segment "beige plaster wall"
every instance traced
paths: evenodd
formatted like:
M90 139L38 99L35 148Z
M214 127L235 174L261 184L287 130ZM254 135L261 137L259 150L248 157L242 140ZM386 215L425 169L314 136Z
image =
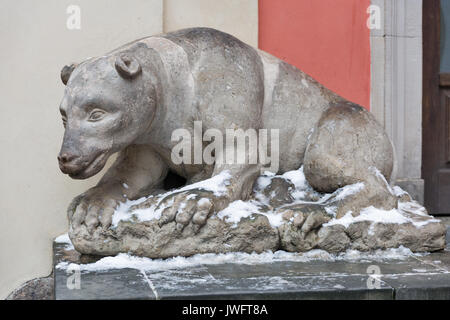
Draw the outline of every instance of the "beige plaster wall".
M258 0L188 0L164 0L164 32L171 31L183 28L194 27L212 27L231 34L243 41L256 47L258 44Z
M59 172L56 159L63 133L58 107L64 88L59 76L61 67L65 64L82 60L90 56L100 55L125 43L140 37L162 32L162 0L44 0L40 1L24 0L0 0L1 71L0 76L0 251L0 299L6 297L9 292L24 282L35 277L48 275L51 271L52 254L51 249L52 239L67 230L66 208L71 199L95 183L98 177L83 181L73 181ZM67 15L66 10L70 4L78 5L81 10L81 30L68 30L66 26Z
M100 55L137 38L188 27L209 26L231 33L247 43L257 46L258 28L258 0L130 0L126 1L116 0L0 0L0 29L1 51L0 94L2 98L0 109L0 299L5 298L9 293L27 280L50 274L52 263L52 239L67 231L66 208L72 198L96 183L102 173L86 181L74 181L60 173L56 160L63 134L63 129L58 108L64 89L60 79L60 70L65 64L81 61L88 57ZM66 27L70 15L66 11L69 5L78 5L80 9L80 29L70 30Z
M2 100L0 107L0 298L4 298L14 289L26 281L36 277L45 276L51 272L52 254L51 247L53 238L67 231L66 208L71 199L96 183L101 174L86 181L73 181L59 172L56 158L63 134L63 129L58 109L64 88L59 75L63 65L102 54L132 40L161 32L196 26L209 26L231 33L247 43L257 46L258 28L258 0L127 0L44 0L40 1L24 0L0 0L0 60L2 64L0 75L0 93ZM70 15L66 11L69 5L78 5L80 9L80 29L69 30L66 23Z

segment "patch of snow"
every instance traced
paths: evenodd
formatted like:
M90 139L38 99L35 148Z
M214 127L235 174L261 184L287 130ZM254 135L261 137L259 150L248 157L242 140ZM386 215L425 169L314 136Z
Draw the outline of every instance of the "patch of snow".
M299 169L286 172L282 175L280 176L291 181L294 185L296 189L303 190L307 188L308 186L303 170L303 166Z
M325 206L325 211L331 216L336 217L336 210L337 208L333 206L327 206L326 208Z
M246 279L253 280L257 280L256 284L251 285L251 287L255 289L267 291L268 290L281 290L285 289L290 286L295 286L295 283L292 282L285 279L280 276L276 276L264 277L257 276L259 277L250 277Z
M208 204L212 203L211 202L210 199L206 198L202 198L198 201L198 205L201 206Z
M263 175L268 176L275 176L276 174L274 172L268 171L264 171Z
M64 233L66 234L63 234L59 236L54 239L54 242L59 243L72 244L70 239L68 235L68 233Z
M227 186L230 184L231 174L229 170L225 170L210 178L188 185L176 190L178 192L186 191L194 189L199 189L213 192L217 196L222 196L227 193ZM165 194L172 193L169 192Z
M55 243L66 244L65 248L69 250L70 250L74 249L73 245L68 235L68 233L65 233L55 238L54 241Z
M282 214L276 214L272 211L265 212L261 211L257 202L252 200L248 201L237 200L231 203L224 209L217 213L217 217L225 221L225 222L232 223L234 228L237 226L241 219L249 217L253 214L258 214L263 215L267 217L271 226L275 228L279 226L283 223Z
M143 197L136 200L130 200L128 199L124 202L119 203L118 207L116 208L112 218L112 227L116 227L120 221L123 221L130 220L135 213L136 215L136 211L130 212L130 208L135 205L141 204L143 202L149 198Z
M423 256L427 253L414 253L408 248L401 246L397 248L392 248L384 250L379 249L374 251L363 252L356 250L348 250L345 252L338 254L338 260L345 261L359 261L363 260L372 261L398 260L405 260L410 257L415 256Z
M416 214L420 216L428 217L432 218L432 216L428 215L426 209L422 206L416 202L399 202L398 205L398 209L403 212L406 212ZM434 218L433 222L439 221L435 219Z
M267 217L271 226L275 228L279 226L283 223L282 215L271 210L261 210L261 205L269 205L269 200L262 192L271 182L273 178L280 178L288 180L295 186L295 190L292 190L291 195L294 199L294 203L307 203L309 202L301 200L305 197L306 190L312 190L307 182L303 172L303 166L297 170L288 171L281 175L276 175L267 171L256 180L254 191L255 200L244 201L238 200L231 203L221 211L217 213L217 217L225 221L233 224L233 227L237 227L237 225L242 218L246 218L254 214L259 214Z
M335 191L335 199L339 201L344 199L349 196L359 193L363 188L364 190L364 183L360 182L354 184L345 186Z
M256 181L255 188L258 190L262 190L266 188L271 182L272 179L268 176L265 175L258 177Z
M392 195L395 195L395 193L393 189L392 189L390 185L387 181L383 174L380 172L378 168L372 166L368 168L370 169L369 170L376 175L379 179L383 181L386 187Z
M393 186L392 189L395 195L395 196L399 197L405 194L409 194L407 192L400 187L398 186Z
M355 217L353 216L351 211L347 212L344 216L338 219L333 219L323 225L324 227L334 225L342 225L347 229L350 225L350 224L362 221L368 221L373 223L398 224L412 223L415 227L420 227L429 223L434 222L439 222L439 220L435 219L430 216L430 218L426 220L422 221L418 221L411 218L407 216L402 214L398 209L387 210L379 209L372 206L365 208L361 210L359 215ZM401 206L401 203L398 204Z
M237 223L238 224L242 218L246 218L250 216L255 213L260 213L259 208L253 201L245 202L241 200L238 200L231 203L224 209L217 213L217 217L229 223L233 223L233 227L237 227Z
M226 187L230 184L231 174L229 170L226 170L208 179L192 184L183 187L179 189L174 190L155 196L145 197L135 200L126 200L125 202L121 202L117 208L116 208L112 218L112 228L116 228L120 221L131 221L135 219L141 222L144 221L148 221L160 218L164 209L173 204L173 200L169 201L166 206L161 206L157 209L159 203L168 196L175 193L197 189L213 192L217 196L222 196L228 191ZM130 210L132 206L140 204L153 197L156 199L156 203L147 208ZM188 200L196 196L193 194L188 196Z
M213 265L229 263L248 265L254 265L279 262L308 262L316 260L331 261L348 261L350 262L364 259L368 261L404 260L412 256L423 256L423 254L414 254L408 249L400 246L399 248L369 252L362 252L354 250L349 250L343 253L337 254L331 254L323 250L316 249L303 253L295 253L282 251L257 253L245 253L239 252L220 254L199 254L189 257L175 257L167 259L154 259L132 256L124 252L112 257L105 257L94 263L78 265L81 271L103 271L113 269L117 269L130 268L147 271L153 271L188 268L206 265ZM55 267L58 269L65 269L73 267L74 263L62 262Z
M341 285L337 284L339 285L334 285L333 288L340 289L345 289L345 287Z
M362 210L358 216L354 217L350 211L345 214L342 218L338 219L332 219L327 223L322 226L342 225L346 228L348 228L350 224L357 222L364 221L388 223L394 223L401 224L409 222L407 218L402 215L395 209L389 210L389 211L378 209L372 206Z
M297 200L304 199L306 195L306 191L297 190L293 190L295 191L291 192L291 196L295 199Z
M268 219L272 227L279 227L284 222L281 214L278 214L271 211L270 211L266 213L263 213Z

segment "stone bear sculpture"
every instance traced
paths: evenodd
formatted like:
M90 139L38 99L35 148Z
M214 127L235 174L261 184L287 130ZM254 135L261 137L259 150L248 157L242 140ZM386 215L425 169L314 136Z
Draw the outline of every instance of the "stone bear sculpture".
M335 215L342 216L350 210L356 214L360 208L372 205L388 210L397 206L397 201L388 184L393 170L393 147L383 129L368 111L332 92L292 65L244 43L228 34L210 28L192 28L137 40L125 45L101 57L91 58L79 64L64 67L60 75L66 87L60 108L65 128L64 138L58 160L61 171L75 179L86 179L98 173L112 154L119 153L117 159L98 184L79 197L71 220L75 228L83 226L90 232L109 229L115 208L119 202L149 195L160 190L169 171L185 178L188 184L207 179L227 170L231 178L224 196L218 197L201 189L175 193L160 203L165 208L160 219L161 225L174 222L180 231L190 224L200 229L211 214L225 208L231 201L248 198L257 177L268 165L260 163L229 163L223 160L210 163L175 163L171 154L177 142L172 139L173 131L182 128L195 135L193 122L200 121L203 130L214 128L225 134L226 129L279 129L279 159L278 173L296 169L303 165L305 176L310 185L319 192L331 192L347 185L363 182L365 186L360 193L335 202ZM330 219L323 211L313 211L302 225L302 232L306 234ZM224 154L215 153L215 159L222 159ZM234 143L224 148L223 153L229 148L236 148ZM246 159L252 155L247 149Z

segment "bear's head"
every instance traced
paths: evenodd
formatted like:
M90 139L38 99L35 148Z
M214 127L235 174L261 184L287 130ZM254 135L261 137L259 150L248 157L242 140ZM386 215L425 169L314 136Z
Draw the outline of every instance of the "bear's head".
M149 75L143 71L140 63L132 54L120 53L102 57L89 59L78 65L65 66L61 72L61 79L66 86L64 96L60 105L60 109L65 129L64 137L58 160L61 171L76 179L86 179L96 174L103 168L109 156L138 141L147 131L154 116L156 101L155 90Z

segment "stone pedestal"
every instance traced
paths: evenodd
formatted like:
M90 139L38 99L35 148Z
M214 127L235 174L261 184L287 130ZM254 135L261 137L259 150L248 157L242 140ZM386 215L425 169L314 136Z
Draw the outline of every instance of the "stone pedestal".
M59 300L64 299L387 299L450 299L450 248L440 252L427 255L413 255L405 249L400 249L368 254L349 252L343 255L329 255L322 251L300 254L278 252L274 254L265 253L258 255L200 255L190 258L181 258L162 260L120 256L104 258L80 255L68 243L54 242L54 255L55 298ZM78 276L79 288L73 286Z

